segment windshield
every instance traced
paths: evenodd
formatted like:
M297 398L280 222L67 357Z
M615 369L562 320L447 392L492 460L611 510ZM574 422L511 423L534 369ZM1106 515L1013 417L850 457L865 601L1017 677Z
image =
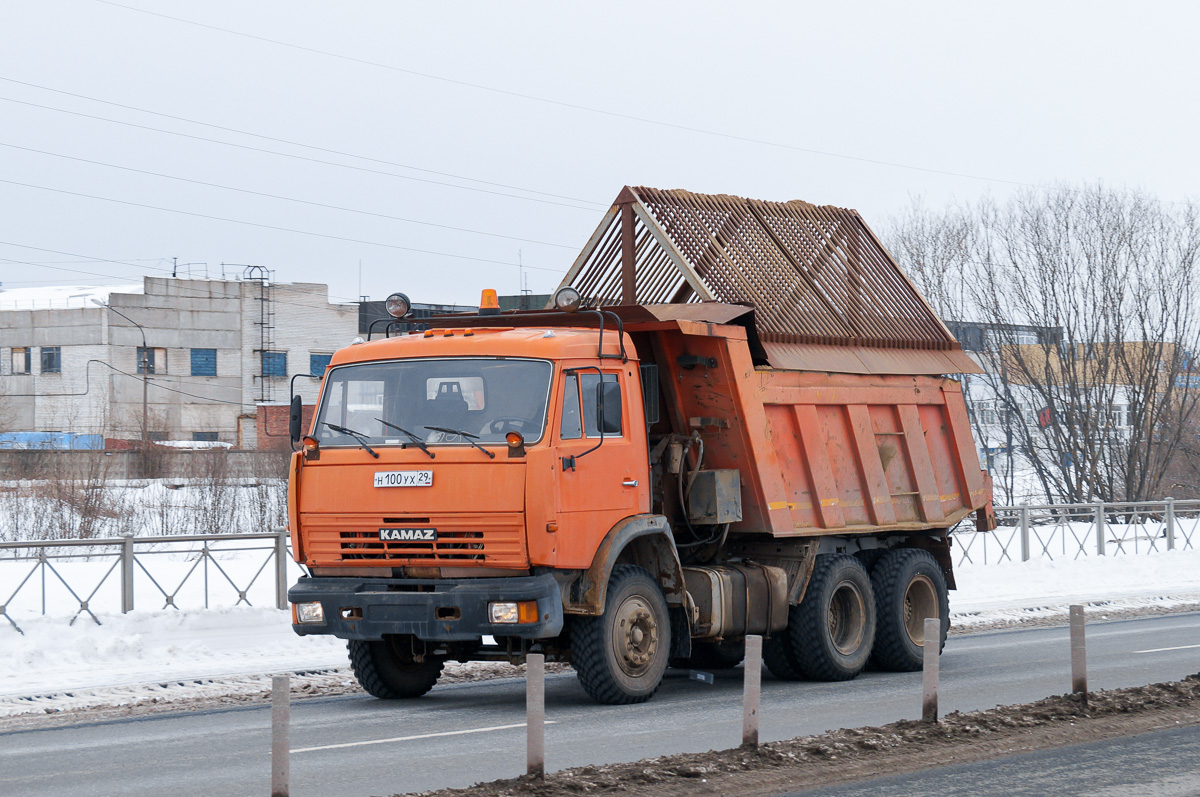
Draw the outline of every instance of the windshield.
M485 358L456 358L395 361L339 366L328 374L314 435L326 445L359 445L359 441L350 432L357 433L370 445L398 445L418 441L428 444L504 443L507 431L518 431L530 445L541 439L545 426L552 367L547 361Z

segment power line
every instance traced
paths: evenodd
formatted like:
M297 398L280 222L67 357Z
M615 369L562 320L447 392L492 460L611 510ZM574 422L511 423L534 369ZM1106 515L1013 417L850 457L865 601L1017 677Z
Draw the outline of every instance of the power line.
M462 190L569 208L577 210L592 212L592 209L557 201L507 193L469 186L465 186L358 166L241 144L134 123L109 118L1 96L0 101L7 102L134 128L256 152L363 172Z
M155 381L145 380L140 376L128 373L102 360L93 358L86 361L85 366L85 383L83 392L23 393L5 393L9 397L81 397L89 394L91 390L89 366L94 363L131 378L141 381L145 381L147 386L212 402L232 405L240 407L251 407L256 405L242 402L218 399L191 393L168 387ZM228 389L241 389L226 385L216 385Z
M723 132L578 104L443 76L261 36L157 12L108 0L94 0L99 3L177 22L309 53L422 78L564 108L730 140L883 166L961 178L1035 188L1043 187L1031 183L918 166L869 158Z
M1043 190L1053 190L1046 185L1028 182L915 165L824 150L776 141L729 133L589 106L443 76L261 36L219 26L208 24L107 0L94 0L99 3L202 28L309 53L426 79L594 114L735 141L875 165L958 178ZM1194 207L1196 203L1174 200L1155 200L1162 203Z
M577 247L555 243L417 220L364 210L317 202L219 184L94 160L2 142L0 146L89 164L219 189L328 209L456 231L574 250Z
M212 402L233 405L241 407L256 406L242 402L217 399L176 389L166 386L155 380L147 380L140 376L128 373L101 360L93 360L118 373L137 380L146 382L150 387ZM227 385L215 385L219 387L241 390L241 388ZM169 377L169 375L160 375Z
M0 245L45 252L71 257L88 258L87 262L105 262L137 268L156 269L152 266L139 266L133 263L102 258L95 258L85 255L6 241L0 241ZM42 267L57 270L84 274L108 279L127 280L132 278L57 266L31 261L6 258L0 258L0 262L5 262ZM330 304L340 304L337 302L328 302L317 304L279 299L271 299L276 304L312 309L324 309ZM191 298L223 298L207 296L198 288L190 288L184 285L174 284L173 290L190 293ZM358 304L359 299L329 294L328 299L341 299L341 304ZM234 282L240 285L247 281L234 280L219 280L219 282ZM166 272L172 269L158 269Z
M23 260L7 258L0 258L0 262L38 266L51 269L89 275L109 279L129 281L133 277L123 277L55 266ZM330 304L339 304L334 302L327 302L323 305L277 299L272 299L273 303L310 309L322 309ZM172 287L177 291L191 293L191 298L212 298L219 299L225 297L207 297L199 290L176 284ZM15 243L0 241L0 244L42 251L52 251ZM330 296L331 299L343 299L345 304L357 304L357 300L352 300L348 297ZM240 285L247 282L235 280L222 280L219 282L234 282ZM115 264L124 264L120 261L109 261L101 260L97 262L111 262ZM46 309L81 309L79 308L51 308Z
M107 263L174 274L174 269L149 265L143 265L127 260L108 259L6 241L0 241L1 245L74 257L82 259L77 261L63 261L61 262ZM4 262L27 265L121 281L141 280L144 275L122 276L68 268L43 261L34 261L0 258ZM309 308L319 308L320 305L282 300L273 300L281 304ZM329 294L329 299L340 299L349 304L357 304L359 299ZM192 289L177 285L174 289L184 291ZM203 298L195 288L193 298ZM244 282L236 280L214 280L222 282ZM154 258L149 260L163 262L165 258Z
M13 185L56 193L135 207L224 222L339 241L369 245L398 250L463 260L517 267L516 263L422 249L366 240L271 225L217 216L112 198L10 180L0 179L0 183ZM523 266L525 268L564 274L567 270L532 266Z
M215 124L185 117L160 112L54 88L1 76L2 81L111 106L224 131L337 155L402 168L503 188L522 191L549 197L602 206L601 204L590 200L470 177L357 154Z

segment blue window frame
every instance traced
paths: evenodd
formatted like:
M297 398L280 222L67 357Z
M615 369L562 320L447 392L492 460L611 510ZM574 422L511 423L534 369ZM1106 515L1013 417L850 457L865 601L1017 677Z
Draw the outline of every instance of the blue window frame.
M310 354L310 375L315 376L323 376L323 375L331 360L332 354Z
M287 352L261 351L262 376L267 377L287 377Z
M217 376L217 350L213 348L191 348L191 376Z

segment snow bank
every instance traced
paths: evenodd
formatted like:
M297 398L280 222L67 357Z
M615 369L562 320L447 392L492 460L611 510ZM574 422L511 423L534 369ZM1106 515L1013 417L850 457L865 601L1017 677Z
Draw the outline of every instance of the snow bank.
M100 613L101 627L84 617L67 626L68 616L20 615L23 637L0 619L0 716L99 705L122 705L143 700L259 693L270 686L264 675L275 672L327 671L347 666L344 642L326 637L298 637L291 631L289 614L274 609L225 607L211 610L141 611L127 615ZM1200 605L1200 551L1190 550L1144 556L1090 557L1084 559L966 566L957 569L958 590L951 595L952 620L961 627L1063 614L1072 602L1114 609ZM307 677L345 682L347 675L343 671Z
M951 593L951 613L954 624L961 627L1065 613L1068 606L1073 603L1109 606L1114 609L1172 608L1184 605L1200 605L1200 550L1168 551L1149 555L1091 556L1073 560L1036 560L984 565L967 565L955 568L958 590Z
M329 637L299 637L291 630L289 613L273 609L243 607L177 612L136 612L125 615L101 615L101 627L82 617L72 625L51 617L22 622L24 637L10 627L0 629L0 716L83 705L122 704L155 697L162 699L228 694L242 687L257 691L262 689L261 679L239 677L266 673L332 669L347 666L345 642Z

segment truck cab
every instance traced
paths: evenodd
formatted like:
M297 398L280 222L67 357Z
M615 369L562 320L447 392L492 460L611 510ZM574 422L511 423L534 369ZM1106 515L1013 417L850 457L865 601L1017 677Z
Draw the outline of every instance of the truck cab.
M654 533L664 546L670 532L661 518L650 516L649 456L642 388L634 343L624 332L560 326L508 327L496 326L446 327L362 342L337 352L327 370L310 432L291 464L289 519L295 557L310 570L290 591L297 634L329 634L349 640L357 671L386 669L399 655L419 677L385 687L377 674L364 678L364 686L386 698L428 689L445 658L518 660L536 644L553 657L565 658L564 609L609 533L624 527L626 536ZM670 642L646 628L647 644L664 647Z

